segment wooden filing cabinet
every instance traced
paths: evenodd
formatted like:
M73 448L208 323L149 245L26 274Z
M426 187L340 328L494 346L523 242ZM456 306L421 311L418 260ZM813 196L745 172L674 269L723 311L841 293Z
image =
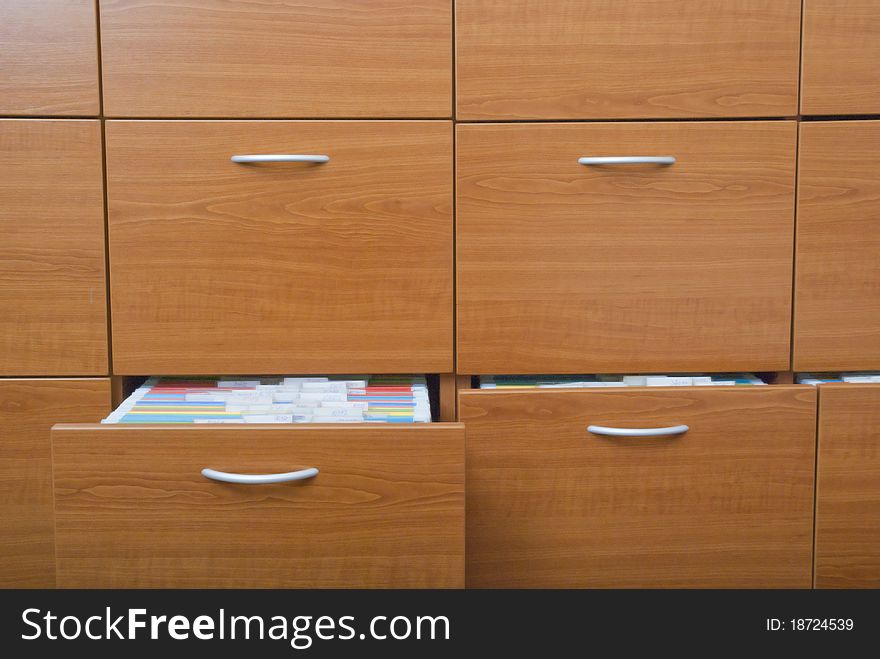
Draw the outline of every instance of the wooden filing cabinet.
M819 588L880 588L880 385L826 384L819 387L819 404L815 562L815 585Z
M0 376L104 375L108 373L103 189L101 128L98 120L22 120L0 119Z
M55 586L54 524L52 480L52 453L49 430L57 421L96 422L110 411L110 388L108 379L47 379L0 379L0 532L0 588L50 588Z
M460 393L460 417L467 427L467 586L472 587L769 587L808 588L811 583L816 404L816 389L804 386L769 386L598 390L464 391ZM608 436L619 428L638 429L649 436Z
M260 0L169 0L159 3L145 3L140 0L100 0L105 114L113 117L398 118L451 116L452 59L452 0L423 0L412 3L393 0L339 0L317 3L267 2Z
M471 120L732 117L793 116L797 111L801 0L626 0L460 0L456 1L457 118Z
M56 507L58 581L59 587L367 587L462 587L464 571L464 428L459 424L237 426L198 427L63 425L53 429ZM211 481L200 474L203 468L253 474L318 468L318 476L293 483L248 485Z
M45 116L94 116L99 113L98 54L95 0L0 0L0 61L2 68L0 79L0 115Z
M0 379L0 394L3 506L12 521L0 542L14 585L51 585L48 424L96 421L105 413L108 381L74 376L392 372L441 374L443 417L453 416L455 374L618 373L880 369L880 267L876 266L879 122L796 116L880 114L878 3L870 0L472 0L277 2L260 0L0 0L0 170ZM464 582L464 475L468 474L468 584L474 586L808 587L811 577L817 389L775 384L762 387L460 393L460 424L222 427L61 425L54 431L59 583L67 587L460 587ZM849 398L822 386L815 577L819 586L874 584L872 437L874 389L857 387ZM311 467L321 473L298 484L243 485L206 480L202 468L260 473ZM622 439L586 431L602 424L627 429L687 424L687 433Z
M803 114L819 115L874 114L880 113L880 67L876 64L880 58L880 4L874 0L804 0L801 110Z
M789 363L796 124L788 121L695 122L457 125L457 368L460 373L578 373L753 370L787 370ZM579 164L580 157L675 157L675 164Z
M187 121L109 121L106 128L114 372L118 374L430 372L452 372L453 321L452 125L447 121L383 122ZM280 154L329 156L329 162L243 164L230 161L233 155Z
M793 359L795 370L818 371L880 369L880 212L880 121L803 122L800 127L798 205Z

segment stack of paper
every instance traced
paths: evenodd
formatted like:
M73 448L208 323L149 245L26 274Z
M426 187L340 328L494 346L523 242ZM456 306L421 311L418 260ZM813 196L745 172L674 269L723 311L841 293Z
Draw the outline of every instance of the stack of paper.
M172 423L193 424L216 423L276 423L431 422L430 405L425 377L419 376L381 376L294 377L229 377L192 379L170 378L151 378L123 402L103 423Z
M880 372L874 371L865 371L863 372L845 372L823 373L803 373L799 374L797 379L798 383L803 384L818 385L818 384L834 382L859 383L880 383Z
M722 373L718 374L625 375L616 374L588 375L531 375L509 376L481 376L480 381L480 389L520 389L543 388L568 388L654 386L720 386L765 385L764 381L751 373Z

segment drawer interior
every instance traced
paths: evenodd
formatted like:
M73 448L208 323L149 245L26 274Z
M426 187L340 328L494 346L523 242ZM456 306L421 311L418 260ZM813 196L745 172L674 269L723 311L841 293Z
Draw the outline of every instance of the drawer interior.
M441 376L235 376L188 378L189 384L214 385L195 387L188 402L183 387L156 388L161 381L179 384L181 379L132 377L122 381L123 402L104 423L54 425L52 432L58 585L62 587L119 587L437 588L462 586L464 557L464 426L439 422ZM358 381L360 398L391 396L391 406L404 407L403 387L373 385L409 381L410 416L379 419L324 418L299 421L255 410L257 418L200 422L170 418L166 408L153 415L149 404L143 419L126 417L148 398L135 396L146 391L174 397L185 407L215 396L233 398L213 407L242 404L241 395L310 393L309 402L343 403L335 389ZM312 390L283 386L285 381L317 385ZM158 398L157 408L167 407L175 400Z
M796 373L795 381L801 384L817 385L832 384L880 384L880 371L875 371L813 372L806 372Z
M435 374L424 375L396 374L366 375L255 375L168 377L129 376L121 379L121 393L113 412L100 422L106 425L145 423L198 425L205 424L366 423L429 423L441 419L440 376Z
M119 424L56 425L52 430L58 583L62 587L271 587L284 588L461 587L463 571L464 431L458 423L388 424L129 425Z
M813 381L803 381L803 378L840 377L842 374L798 374L784 371L732 372L619 373L551 374L547 374L504 374L463 376L459 383L459 389L513 391L521 389L589 389L645 387L698 387L761 386L799 383L806 384L818 384ZM857 375L870 374L866 372Z
M744 373L683 373L661 374L600 374L578 375L499 375L477 376L474 388L508 390L542 388L566 389L571 388L613 388L670 386L676 387L727 386L763 386L773 381L771 374Z

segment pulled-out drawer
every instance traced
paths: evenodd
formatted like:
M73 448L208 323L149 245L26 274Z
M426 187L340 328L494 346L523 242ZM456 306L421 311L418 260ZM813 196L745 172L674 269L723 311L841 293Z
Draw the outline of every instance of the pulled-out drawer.
M672 388L668 387L597 390L463 391L460 395L460 419L467 426L467 585L475 587L811 587L816 402L816 389L800 386Z
M464 430L462 424L384 424L257 426L58 425L53 430L58 582L60 587L267 587L357 588L462 587L464 563Z

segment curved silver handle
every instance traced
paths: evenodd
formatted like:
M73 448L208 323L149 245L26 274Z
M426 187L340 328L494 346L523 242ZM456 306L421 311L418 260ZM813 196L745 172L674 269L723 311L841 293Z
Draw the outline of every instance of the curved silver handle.
M231 161L237 163L265 163L288 162L325 163L330 161L329 155L290 154L253 154L251 155L232 155Z
M667 427L651 428L620 428L591 425L586 430L592 434L619 437L650 437L679 435L689 431L689 426L685 425L679 425Z
M264 484L281 483L297 481L309 479L318 475L319 471L317 468L309 468L292 472L271 474L241 474L224 472L206 468L201 471L202 476L213 480L230 483L245 484Z
M661 164L670 165L676 162L675 156L610 156L608 157L582 157L578 159L578 163L582 165L605 165L628 164Z

